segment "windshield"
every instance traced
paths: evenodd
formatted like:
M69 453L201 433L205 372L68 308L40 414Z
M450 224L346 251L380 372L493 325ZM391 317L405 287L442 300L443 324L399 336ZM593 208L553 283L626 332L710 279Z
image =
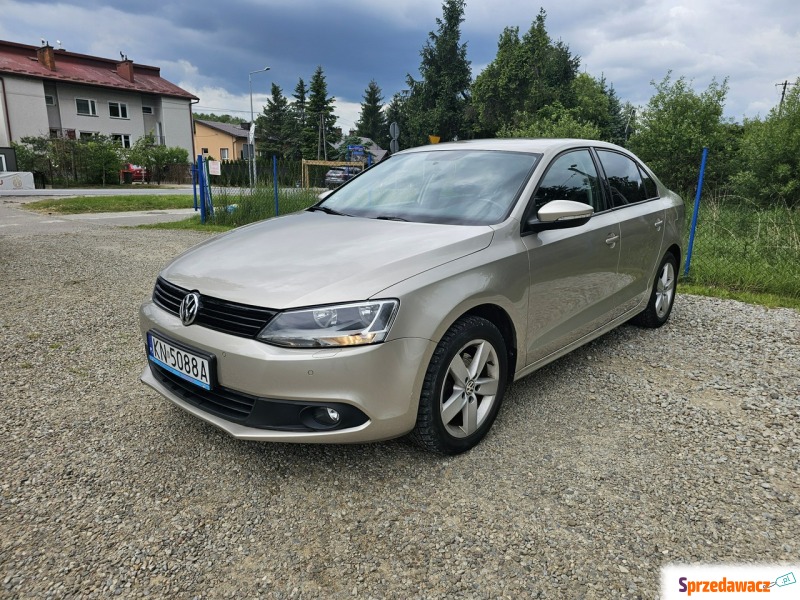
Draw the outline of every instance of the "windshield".
M484 225L498 223L506 218L540 155L514 152L477 150L442 150L397 155L373 167L338 190L320 204L326 208L347 215L373 218L445 224Z

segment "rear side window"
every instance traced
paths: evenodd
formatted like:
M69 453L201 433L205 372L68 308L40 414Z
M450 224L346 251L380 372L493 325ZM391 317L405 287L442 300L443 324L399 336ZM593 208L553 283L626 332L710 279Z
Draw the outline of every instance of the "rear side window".
M629 158L619 153L602 150L596 150L606 176L610 190L613 208L646 200L650 197L647 191L637 164Z
M579 202L593 206L595 213L604 210L603 201L597 173L594 163L588 150L577 150L561 155L554 160L541 182L534 197L534 212L538 213L539 209L547 203L553 200L570 200Z
M644 185L647 199L658 198L658 192L657 187L654 181L646 171L640 167L640 171Z

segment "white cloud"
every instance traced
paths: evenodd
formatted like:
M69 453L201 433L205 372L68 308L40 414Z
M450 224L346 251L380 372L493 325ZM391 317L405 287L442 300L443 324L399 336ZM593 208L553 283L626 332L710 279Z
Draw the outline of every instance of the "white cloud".
M177 0L162 0L160 10L143 10L135 16L131 6L88 0L61 0L56 2L1 0L0 38L35 45L43 37L53 43L59 38L67 50L114 59L121 50L137 62L162 67L162 75L201 97L201 105L249 112L246 75L253 55L261 56L276 66L271 75L288 95L300 75L312 73L317 64L324 63L326 72L345 72L353 76L336 78L350 87L356 80L361 89L328 89L338 99L337 112L346 131L358 119L358 103L346 99L359 97L367 80L396 82L383 89L389 99L406 72L416 73L419 50L428 31L436 29L435 18L441 15L441 2L428 0L395 0L391 3L357 0L335 8L338 18L357 23L374 48L377 31L381 46L393 50L375 64L345 52L330 52L328 42L305 35L306 30L335 31L337 24L328 8L321 10L318 0L229 0L226 8L188 19ZM593 0L542 0L538 3L468 0L462 30L475 76L494 58L498 36L505 26L518 26L524 35L542 4L547 12L547 30L554 39L562 39L582 61L582 69L596 76L604 74L622 100L645 103L652 94L650 80L661 80L668 71L691 78L698 89L704 89L713 78L729 78L728 114L735 116L763 114L778 102L781 94L774 84L800 76L800 13L792 0L622 0L599 4ZM242 36L254 30L241 20L243 15L291 14L302 14L303 30L287 32L305 51L275 42L268 34L246 42ZM257 107L264 104L269 86L259 87L253 100ZM359 52L370 52L367 43Z

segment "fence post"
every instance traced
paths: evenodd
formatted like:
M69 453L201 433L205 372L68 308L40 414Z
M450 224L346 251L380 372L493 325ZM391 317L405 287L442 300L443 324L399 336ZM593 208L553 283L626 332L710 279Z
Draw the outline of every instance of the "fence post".
M192 176L193 194L193 207L196 212L198 210L197 193L197 162L192 164L190 171Z
M206 210L207 206L206 201L206 191L204 178L205 172L202 155L198 155L197 162L197 173L198 183L200 190L200 208L201 224L205 224L206 218Z
M276 218L279 214L279 197L278 174L278 165L277 158L274 154L272 157L273 171L274 193L274 198L275 214Z
M703 150L699 175L691 226L687 254L684 271L684 277L689 275L693 246L697 222L702 188L709 148L704 146Z

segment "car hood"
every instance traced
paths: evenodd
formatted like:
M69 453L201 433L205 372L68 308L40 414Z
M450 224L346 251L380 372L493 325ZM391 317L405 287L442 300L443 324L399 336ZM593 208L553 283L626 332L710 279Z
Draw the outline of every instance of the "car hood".
M173 284L211 296L235 302L277 309L368 299L390 286L422 272L483 249L492 241L493 229L488 226L465 226L389 221L331 215L319 212L303 212L261 222L239 229L189 250L164 269L162 276Z

